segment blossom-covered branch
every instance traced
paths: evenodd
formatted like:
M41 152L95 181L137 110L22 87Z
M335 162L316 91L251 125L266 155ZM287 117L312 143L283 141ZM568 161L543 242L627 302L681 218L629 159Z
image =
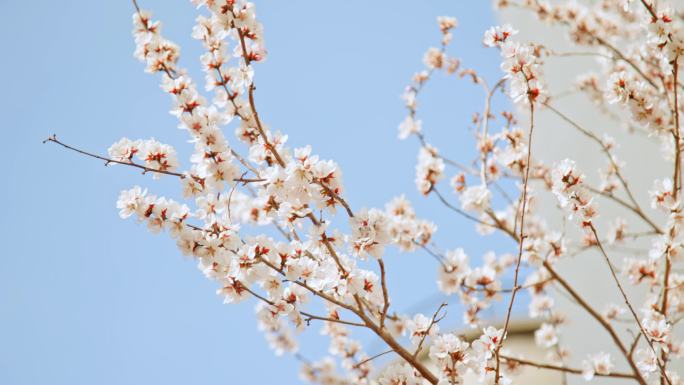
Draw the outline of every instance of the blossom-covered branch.
M256 103L255 66L266 58L264 27L257 20L254 3L244 0L191 0L201 10L191 34L205 49L199 60L205 78L203 92L179 63L180 48L162 35L162 26L134 0L133 29L136 56L147 72L160 75L161 89L171 97L171 112L190 139L192 154L184 169L174 148L155 139L116 141L106 156L76 148L51 136L46 141L109 164L120 164L155 176L174 176L183 188L179 199L160 197L139 186L122 191L116 204L122 218L134 217L155 233L166 231L184 255L191 256L227 304L254 298L257 302L257 325L277 354L291 353L300 358L297 335L317 323L329 340L329 355L319 360L303 360L302 378L320 384L460 385L469 372L485 384L511 384L522 367L556 371L564 375L617 378L646 385L654 381L670 385L683 384L672 363L684 353L684 343L675 337L675 328L684 317L684 277L679 270L683 248L681 102L680 56L684 53L684 12L645 0L601 0L588 7L575 2L553 4L535 0L498 0L498 6L526 9L550 24L562 26L577 48L567 52L520 39L512 25L495 26L484 32L483 44L500 50L502 74L491 81L453 55L450 45L458 23L454 17L438 16L435 33L440 40L423 55L424 68L415 74L403 95L407 113L399 125L399 139L415 137L419 145L415 173L415 188L474 225L483 237L500 233L510 251L471 259L461 245L438 246L433 240L437 225L421 217L405 195L398 195L382 208L364 208L348 201L339 164L316 156L311 146L290 147L287 135L271 128ZM585 93L610 118L649 134L633 140L657 140L663 146L660 154L668 169L654 170L654 188L647 190L627 178L616 140L600 132L601 127L583 126L566 109L543 72L548 60L564 60L579 56L598 59L596 69L578 76L575 92ZM418 98L442 75L474 82L483 92L482 110L473 112L474 158L449 156L451 148L436 149L421 119ZM442 293L461 301L463 324L481 331L469 340L455 330L443 330L444 303L431 316L399 313L390 289L393 277L391 251L427 253L437 261L434 283ZM581 133L608 162L592 183L572 159L539 160L534 150L546 144L533 139L538 129L551 130L536 117L544 110ZM600 252L624 306L607 302L603 311L566 278L561 262L591 251ZM571 326L554 299L563 295L596 322L597 330L608 335L609 345L576 364L563 343L564 334ZM528 294L528 316L540 321L533 340L549 357L543 361L526 359L508 343L514 311L522 306L522 292ZM362 328L383 344L380 353L369 355L354 332ZM607 216L598 205L608 200L639 222L634 230L624 218ZM555 197L558 208L539 208L542 196ZM501 307L502 319L486 319L486 309ZM643 292L643 303L629 296L628 284ZM608 351L616 352L627 371L618 371ZM376 372L373 364L391 357L393 361ZM617 269L616 251L629 255ZM647 211L646 192L659 216ZM507 104L496 102L498 91L507 96ZM622 334L633 329L639 331L627 341ZM235 142L225 136L227 127L235 132ZM566 220L574 221L576 229L566 227Z

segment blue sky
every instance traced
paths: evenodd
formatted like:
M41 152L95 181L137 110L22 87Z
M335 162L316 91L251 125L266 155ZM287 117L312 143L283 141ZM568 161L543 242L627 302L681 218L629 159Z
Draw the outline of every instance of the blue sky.
M144 227L118 218L115 202L120 190L138 184L164 195L179 196L180 187L171 179L154 180L125 167L105 167L100 163L40 142L53 132L68 143L102 153L120 137L157 139L175 145L184 164L191 149L185 133L176 129L176 119L168 114L170 100L159 88L159 78L143 73L143 66L132 57L131 6L127 1L62 1L56 2L0 1L0 41L6 54L0 65L5 90L0 94L5 142L0 153L5 175L0 199L7 204L0 220L3 244L0 266L0 384L209 384L296 384L298 368L293 357L275 358L255 326L252 302L226 307L192 261L182 257L168 237L150 235ZM497 54L480 46L482 32L495 22L489 1L359 1L327 2L312 1L257 1L257 14L264 25L269 58L256 66L257 102L264 122L288 134L293 146L311 145L320 157L337 160L343 170L348 199L353 207L379 207L403 191L413 201L419 216L432 218L439 226L437 241L442 248L461 246L475 259L488 250L511 251L511 244L494 237L485 242L474 236L472 226L430 198L422 198L415 190L413 179L418 143L396 139L396 127L406 114L399 96L413 73L421 68L422 53L440 40L435 17L452 14L460 20L451 51L492 80L499 77ZM471 115L483 106L479 90L463 81L438 75L421 96L419 113L428 138L451 158L470 159L473 153L469 124ZM434 282L436 263L424 253L404 254L391 250L385 260L394 279L388 283L398 309L432 313L440 300ZM201 83L198 59L202 47L189 36L197 13L189 1L141 0L141 5L163 21L165 35L182 46L181 64ZM327 341L317 335L321 325L315 323L302 336L303 353L314 358L325 352ZM454 305L444 327L458 327L461 317ZM379 343L367 344L370 355L385 349Z

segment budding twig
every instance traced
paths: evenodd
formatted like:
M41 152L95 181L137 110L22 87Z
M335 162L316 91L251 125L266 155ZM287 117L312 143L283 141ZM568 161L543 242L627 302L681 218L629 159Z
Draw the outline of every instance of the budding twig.
M174 176L183 179L187 177L187 175L181 173L153 168L130 161L121 161L105 157L79 149L64 143L57 139L56 135L52 135L43 141L43 143L53 142L65 148L83 155L104 161L106 166L110 164L119 164L140 169L143 170L143 174L148 173L154 173ZM248 183L263 182L267 180L258 178L247 178L242 177L238 178L233 178L232 181L246 184Z

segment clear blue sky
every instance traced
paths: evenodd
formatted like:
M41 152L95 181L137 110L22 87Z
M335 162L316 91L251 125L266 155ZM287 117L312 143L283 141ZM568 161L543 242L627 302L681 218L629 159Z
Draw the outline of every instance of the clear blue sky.
M0 384L297 384L299 368L292 357L276 358L254 324L253 302L227 307L191 261L181 256L168 236L151 236L144 227L118 218L114 203L120 190L139 183L160 194L179 196L179 186L169 178L157 181L122 167L114 168L40 142L52 132L71 144L101 152L120 137L157 139L177 146L185 165L190 148L185 133L176 129L176 119L168 114L170 99L159 90L159 78L144 73L142 65L132 57L131 6L128 1L4 1L0 1L0 42L5 56L0 63L3 87L0 99L4 143L0 155L4 170L0 199L5 204L0 222L3 243L0 264ZM452 48L469 66L477 65L491 79L499 75L497 54L480 46L482 31L496 22L488 1L257 1L257 14L265 26L269 59L256 67L257 101L264 121L288 134L293 145L311 144L320 157L334 159L342 166L349 200L354 207L381 207L391 198L405 191L421 216L434 218L440 228L436 239L442 247L462 246L475 258L488 250L509 251L510 244L496 239L486 242L476 238L471 225L415 191L413 180L417 142L396 140L396 128L405 113L399 96L413 73L420 69L423 52L440 39L434 18L451 14L460 20ZM430 139L447 155L467 160L471 154L470 115L483 107L479 91L468 83L438 76L440 81L429 85L420 101L423 126ZM385 262L394 278L389 284L398 308L431 313L436 305L435 262L425 254L401 254L391 250ZM201 82L198 62L201 46L189 36L197 12L189 1L141 0L141 4L164 22L165 35L182 46L182 63ZM303 353L314 358L326 350L327 341L317 336L321 325L314 323L302 338ZM454 305L446 327L459 325L461 317ZM370 355L384 349L380 344L369 343Z

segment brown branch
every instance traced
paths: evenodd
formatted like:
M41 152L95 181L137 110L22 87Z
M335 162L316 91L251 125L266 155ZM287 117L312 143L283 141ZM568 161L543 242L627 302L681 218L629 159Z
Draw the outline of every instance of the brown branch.
M597 36L595 36L596 41L601 45L607 48L611 51L620 59L627 63L631 67L645 80L655 89L658 90L658 86L653 82L653 80L646 76L646 75L633 61L628 58L619 50L602 38Z
M540 369L544 369L558 371L571 374L582 375L582 370L578 369L564 367L551 364L541 363L531 361L523 359L516 358L504 355L499 356L504 360L523 365L528 366L534 367ZM620 378L629 379L635 379L634 374L615 372L617 373L613 373L605 374L595 373L595 376L604 377Z
M255 105L254 96L255 87L253 82L249 87L248 96L249 102L259 133L264 141L265 145L274 156L281 167L285 167L285 163L276 149L270 142L263 128ZM322 234L322 242L344 276L347 272L325 234ZM429 370L420 363L408 361L417 370L432 383L436 383L437 379ZM360 306L360 300L357 295L353 295L359 305L358 309L354 309L350 307L369 327L373 326L377 330L377 326L364 314L362 306ZM246 46L244 32L240 29L236 27L242 50L242 54L246 64L249 65L251 61L248 55ZM389 344L390 339L396 345L401 346L389 335L385 335L374 331ZM307 216L315 226L320 226L319 222L310 212ZM353 215L350 208L347 213ZM398 352L401 356L401 352Z
M380 318L380 328L384 328L385 324L385 319L386 319L390 304L387 286L386 279L386 271L385 267L384 262L380 257L377 261L380 269L381 275L381 284L383 296L383 300L384 302L383 307Z
M415 241L413 243L418 246L420 247L428 253L428 255L432 256L442 267L446 272L448 268L448 267L444 261L445 257L441 255L434 251L430 250L427 246L422 244Z
M315 295L319 296L327 301L350 311L363 320L365 325L369 328L408 363L412 366L428 381L432 384L437 384L438 378L421 362L415 358L402 346L395 339L386 329L381 328L377 325L365 314L360 298L356 294L353 298L357 301L358 308L344 303L327 294L312 288L304 282L296 281L292 282L303 287ZM285 162L269 139L263 127L258 114L255 103L254 96L255 86L253 82L249 87L248 92L248 99L251 111L259 133L265 145L275 158L278 164L282 167L286 166ZM242 55L247 66L252 61L249 56L247 50L244 31L232 24L231 27L236 30L242 50ZM324 233L322 242L338 265L343 276L347 274L338 257L334 249ZM261 257L262 262L284 276L285 272ZM315 226L321 225L311 213L307 216ZM171 77L173 77L172 73L167 70L167 74ZM137 10L139 11L137 5L134 1ZM233 8L229 11L233 12Z
M392 349L385 351L375 355L358 363L353 366L353 368L358 368L364 364L382 356L390 353L394 352L394 350L390 350Z
M677 87L674 87L674 106L675 126L673 130L674 131L675 149L675 158L673 195L675 200L677 199L679 191L681 188L682 183L681 178L681 154L680 131L679 109L678 94ZM673 75L675 83L677 82L679 69L678 62L678 56L674 59L673 70Z
M585 188L593 193L598 194L608 199L609 199L631 211L642 219L658 234L663 234L663 231L649 218L641 211L637 208L633 206L629 203L611 193L603 191L597 188L584 184Z
M514 241L519 242L520 238L515 232L515 228L511 229L507 226L498 218L493 210L489 209L484 212L488 216L496 223L496 228L500 230L513 239ZM515 220L517 222L517 215Z
M284 168L286 165L285 163L276 149L270 142L266 134L259 117L256 107L254 97L254 91L256 88L253 81L249 86L248 93L248 100L252 114L256 123L257 128L267 148L274 156L279 165ZM230 24L236 31L238 35L242 52L242 55L246 65L250 65L251 61L246 46L244 33L241 29L236 27L234 23Z
M641 336L643 335L640 333L638 333L634 339L634 340L631 345L629 352L630 357L633 357L635 351Z
M462 171L472 175L476 175L478 173L474 170L456 161L446 157L443 155L438 153L438 154L434 155L438 158L442 159L445 163L450 165ZM414 134L419 140L423 148L427 148L429 145L425 138L425 134L418 132Z
M413 354L413 358L418 358L418 356L423 347L423 344L433 326L437 323L442 320L446 317L446 311L441 317L437 318L440 311L448 305L446 303L442 302L432 316L432 320L430 320L430 324L425 332L425 333L418 344L418 346Z
M296 309L300 314L307 318L304 320L308 323L312 320L318 320L342 324L352 326L362 327L366 327L365 324L333 318L327 317L319 316L303 311ZM245 285L241 285L241 288L253 295L256 298L272 306L276 305L274 302L262 296L249 288Z
M415 357L392 337L391 333L386 329L382 329L375 325L369 317L364 313L358 313L359 317L363 319L367 326L372 330L394 351L403 359L414 368L429 382L434 385L438 384L439 380L425 364Z
M347 325L351 326L362 327L366 327L366 325L361 323L328 317L317 316L303 311L300 311L301 314L308 318L304 321L319 320Z
M658 18L653 6L646 1L645 0L641 0L642 5L645 7L652 17L653 21L656 21Z
M548 49L547 50L549 56L560 57L576 57L581 56L600 57L612 60L616 60L613 56L605 54L598 52L586 52L582 51L576 52L558 52Z
M482 136L481 141L486 142L488 133L490 111L491 109L491 100L495 91L504 84L507 79L502 77L494 86L491 90L489 88L487 84L484 80L481 83L486 93L484 110L482 120ZM482 185L487 185L487 161L489 150L482 151L481 168L481 181Z
M675 118L674 136L675 144L675 155L674 178L673 189L672 194L674 199L677 200L678 194L682 183L680 174L681 168L681 156L679 115L678 96L678 91L676 86L674 86L674 101L673 105ZM671 268L671 263L669 253L665 253L665 268L663 286L663 296L661 312L666 319L668 310L669 284L669 280ZM661 359L663 362L663 370L666 371L669 354L667 349L661 348ZM678 56L674 58L673 73L674 82L677 83L678 79ZM664 385L665 379L661 377L661 385ZM643 4L646 5L645 1L641 0ZM674 237L674 227L672 230Z
M372 321L365 313L358 297L354 297L357 301L358 307L355 307L342 302L327 294L312 288L304 282L298 281L291 281L309 291L313 294L322 298L355 314L365 322L363 323L379 337L403 359L412 366L426 379L432 384L437 384L438 379L423 363L416 359L402 346L396 340L386 329L381 328ZM285 272L264 258L260 258L259 260L283 276L285 276Z
M622 52L604 39L598 36L590 35L596 42L609 50L619 59L627 63L631 67L646 81L653 87L658 90L657 85L631 60L625 56ZM542 10L539 3L536 1L532 4L538 8L535 9L531 7L534 11L538 12ZM570 26L570 23L566 21L560 20L559 24L566 26Z
M133 161L128 162L115 160L82 150L71 146L64 143L57 139L56 135L53 135L44 140L43 143L53 142L69 150L74 151L83 155L105 161L105 166L106 166L112 163L116 164L120 164L136 168L143 170L143 174L148 173L154 173L170 175L178 177L182 179L185 178L185 175L175 172L164 170L152 168L139 164L132 162Z
M587 311L608 333L620 351L627 361L634 374L634 378L638 381L640 385L647 385L647 383L640 373L638 367L614 329L612 325L605 320L588 302L577 293L569 283L556 272L548 261L544 261L543 264L546 269L567 292L572 297L576 303Z
M496 358L495 379L495 384L499 384L500 364L500 351L503 346L503 342L506 337L507 332L517 291L520 289L518 285L519 273L522 257L525 237L524 228L527 199L527 194L529 178L529 174L531 163L532 144L534 125L534 101L529 97L530 109L530 122L528 136L527 161L526 161L523 185L522 201L521 205L520 230L518 239L519 247L514 274L514 280L513 287L502 334L494 353Z
M320 180L315 180L312 182L322 187L324 191L340 203L344 208L347 214L350 218L355 216L350 206L341 196L331 189Z
M473 287L462 283L461 286L467 290L473 292L498 293L504 294L507 293L511 293L515 290L514 288L498 289L494 290L492 289L488 289L485 287ZM532 288L536 286L543 285L554 281L556 279L552 277L525 285L518 286L518 290L522 290Z
M306 282L302 282L298 280L293 280L289 281L296 284L304 288L316 296L320 297L329 302L354 313L356 312L356 309L350 305L340 301L329 295L321 291L311 288ZM263 263L267 266L275 271L284 277L286 277L286 274L284 270L276 266L272 263L266 259L260 257L259 261Z
M617 274L598 236L595 226L590 222L590 228L597 242L597 245L608 266L614 281L618 288L625 303L637 324L647 343L657 357L657 353L653 344L642 324L634 308L628 298L617 276ZM657 363L661 371L661 374L665 379L669 385L671 384L663 365L658 358Z
M518 236L509 229L503 226L486 222L469 214L448 202L444 196L434 187L430 190L435 193L439 200L448 208L462 216L472 221L485 226L491 227L495 229L499 229L512 238L517 242Z
M621 183L633 206L624 205L633 211L646 222L656 231L662 233L658 226L649 218L643 212L630 189L626 180L620 171L620 167L615 161L609 149L603 141L591 131L583 127L545 101L542 104L559 117L583 134L598 144L607 157L613 168L618 179ZM611 193L610 197L614 197Z
M64 143L57 139L56 135L52 135L43 141L43 143L53 142L65 148L89 157L105 161L105 166L112 164L119 164L140 169L143 170L143 174L148 173L154 173L175 176L181 179L186 178L186 175L181 173L171 171L152 168L130 161L121 161L105 157L79 149ZM267 179L255 178L247 178L242 177L238 178L233 178L232 181L246 184L248 183L263 182Z
M445 314L438 318L439 313L443 308L447 306L447 303L441 303L440 305L433 315L430 323L425 333L421 338L417 347L413 355L414 358L417 358L421 351L425 340L429 334L432 327L446 316L446 311Z
M244 165L244 166L258 177L259 177L259 172L241 155L233 149L231 149L231 154L236 158L237 158L240 163Z

